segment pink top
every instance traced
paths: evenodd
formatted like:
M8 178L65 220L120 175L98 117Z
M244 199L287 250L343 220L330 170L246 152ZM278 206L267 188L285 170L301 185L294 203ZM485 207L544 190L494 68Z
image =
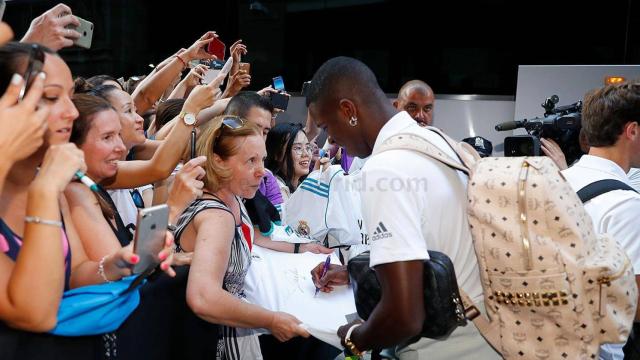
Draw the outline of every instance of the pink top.
M61 239L63 247L63 253L65 257L65 259L69 251L69 246L65 231L61 230L62 234L62 238ZM8 252L9 250L9 245L6 238L1 234L0 235L0 251L4 253ZM19 236L14 233L14 239L19 246L22 246L22 240Z

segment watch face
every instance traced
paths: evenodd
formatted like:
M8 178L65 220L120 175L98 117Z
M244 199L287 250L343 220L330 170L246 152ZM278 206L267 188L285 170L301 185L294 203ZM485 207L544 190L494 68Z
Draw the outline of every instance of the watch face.
M184 116L183 120L184 119L185 124L190 125L194 125L196 121L196 118L194 114L188 113Z

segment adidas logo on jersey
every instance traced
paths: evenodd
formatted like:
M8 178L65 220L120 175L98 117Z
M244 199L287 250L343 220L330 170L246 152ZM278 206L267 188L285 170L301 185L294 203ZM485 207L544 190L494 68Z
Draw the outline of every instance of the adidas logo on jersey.
M379 223L375 230L371 239L372 241L376 241L381 239L388 238L392 236L392 233L387 230L385 226L382 222L379 222Z

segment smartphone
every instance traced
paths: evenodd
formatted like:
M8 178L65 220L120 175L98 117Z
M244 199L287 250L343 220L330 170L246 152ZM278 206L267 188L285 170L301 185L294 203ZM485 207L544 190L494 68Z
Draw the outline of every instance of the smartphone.
M195 127L194 127L191 132L190 145L190 159L192 159L196 157L196 131Z
M23 77L24 78L24 82L18 97L19 101L22 101L26 93L29 89L38 73L41 72L44 65L45 55L42 49L35 44L31 44L31 55L28 63L26 72Z
M289 100L289 96L283 94L277 93L270 93L270 100L273 107L281 110L286 111L287 109Z
M276 76L278 77L274 77L273 80L272 84L274 89L280 92L286 91L285 90L284 82L282 76Z
M72 25L66 26L77 31L81 34L80 38L74 41L74 44L80 47L87 49L91 48L94 25L90 22L79 17L74 15L80 24L77 28Z
M207 46L207 47L206 51L210 54L216 56L218 61L224 61L226 48L225 44L220 40L218 38L214 38Z
M155 267L161 262L158 257L159 252L164 248L166 232L168 223L169 210L168 205L164 204L138 210L136 229L134 240L134 253L140 257L139 262L134 266L133 273L138 274L144 272L149 269Z
M201 83L205 85L211 83L218 75L221 71L220 69L213 69L211 68L206 71L205 72L203 79L202 78Z
M246 63L240 62L239 65L239 70L245 72L245 74L250 74L250 63Z

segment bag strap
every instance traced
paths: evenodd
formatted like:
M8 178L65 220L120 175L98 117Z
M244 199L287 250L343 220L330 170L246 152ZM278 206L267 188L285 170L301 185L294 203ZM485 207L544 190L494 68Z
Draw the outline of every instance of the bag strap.
M638 192L630 186L623 182L618 180L610 179L603 179L605 180L600 180L587 185L580 189L577 194L583 204L594 198L598 196L609 192L615 190L625 190Z
M402 149L416 151L444 164L454 169L469 175L469 168L463 164L455 160L423 137L410 133L401 133L392 136L384 141L374 152L374 155L385 151ZM444 135L444 134L436 132L439 135L443 136L443 138L451 147L451 145ZM455 147L451 148L458 154ZM461 156L459 160L463 160Z
M176 229L174 232L174 240L177 252L183 251L180 245L181 236L188 225L196 216L196 215L202 211L210 209L216 209L226 211L233 217L235 223L235 218L232 212L224 202L210 193L204 193L214 196L214 198L200 198L193 201L183 212L177 221ZM237 231L234 231L234 238L238 236Z
M479 310L475 304L468 295L462 288L459 288L459 292L465 309L465 315L467 319L472 321L481 334L490 345L500 354L500 335L497 322L491 324L488 320Z
M471 170L475 164L481 157L475 148L469 144L465 142L459 142L453 139L439 129L431 126L427 128L433 132L440 136L451 148L453 150L460 161L465 167Z
M128 245L133 239L133 235L131 231L125 226L121 216L118 210L116 205L108 192L100 185L97 185L98 191L96 195L102 198L109 206L113 212L116 225L115 228L110 219L105 216L105 219L112 230L116 236L118 240L123 247Z

